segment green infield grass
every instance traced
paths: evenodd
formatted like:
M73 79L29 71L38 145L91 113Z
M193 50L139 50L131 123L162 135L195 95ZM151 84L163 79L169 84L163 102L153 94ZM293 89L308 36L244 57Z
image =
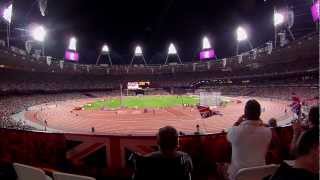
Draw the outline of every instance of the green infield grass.
M157 108L172 107L185 104L191 105L195 105L199 102L199 98L195 96L178 96L174 95L176 96L133 96L123 97L122 102L122 107L131 108ZM119 108L121 107L121 103L120 98L109 98L111 99L106 99L97 101L84 105L84 109L89 110L98 110L103 108L107 108L112 109Z

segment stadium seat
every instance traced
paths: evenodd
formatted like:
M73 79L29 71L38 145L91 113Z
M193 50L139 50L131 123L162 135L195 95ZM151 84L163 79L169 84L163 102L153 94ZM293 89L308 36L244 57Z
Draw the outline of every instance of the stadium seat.
M59 172L53 172L53 174L54 180L95 180L95 178L91 177L78 175L65 173Z
M41 169L34 167L18 163L13 163L14 168L16 172L18 179L19 180L52 180L52 178L51 178L45 174L45 172Z
M269 164L271 165L260 166L248 168L244 168L239 170L235 178L235 180L260 180L269 175L272 175L276 170L279 166L280 165L273 164Z

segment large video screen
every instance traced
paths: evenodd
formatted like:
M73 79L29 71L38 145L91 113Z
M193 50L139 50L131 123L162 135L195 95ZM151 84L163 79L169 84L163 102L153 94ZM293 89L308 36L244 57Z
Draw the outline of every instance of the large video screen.
M216 55L214 49L207 49L209 50L205 50L200 52L200 60L205 60L212 59L216 58Z
M318 0L312 5L311 10L311 11L314 23L315 21L319 21L320 19L320 9L319 11L320 6L319 4L320 4L319 0Z
M140 81L142 82L128 82L127 87L129 90L138 90L145 89L150 87L150 82Z
M72 51L68 51L68 49L65 53L65 59L69 61L71 61L78 62L79 60L79 53Z
M139 85L138 82L128 82L127 87L129 90L135 90L139 89Z

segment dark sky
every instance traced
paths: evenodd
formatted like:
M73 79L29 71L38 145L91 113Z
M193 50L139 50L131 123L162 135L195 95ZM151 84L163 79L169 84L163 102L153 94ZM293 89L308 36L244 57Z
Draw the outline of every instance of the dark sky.
M241 24L248 28L251 41L254 46L258 46L273 38L273 28L272 24L273 2L261 0L48 0L47 17L41 17L37 3L33 0L15 0L14 22L14 26L23 28L33 22L44 24L49 30L48 38L46 42L46 51L48 55L62 58L64 53L64 49L70 36L76 36L78 40L78 49L80 53L80 63L94 63L98 54L102 44L106 42L112 50L111 55L115 64L129 63L132 56L134 47L139 43L143 48L145 57L148 62L154 64L163 63L165 59L167 48L170 42L174 42L183 61L196 61L201 45L201 39L206 34L211 40L213 45L216 50L218 57L227 57L235 54L236 41L235 40L235 28ZM16 31L16 41L27 37L20 37ZM248 47L243 43L243 50Z

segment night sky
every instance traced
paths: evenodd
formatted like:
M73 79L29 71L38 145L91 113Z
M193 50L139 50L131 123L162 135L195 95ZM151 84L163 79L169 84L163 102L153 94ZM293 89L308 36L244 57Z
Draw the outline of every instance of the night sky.
M62 58L70 36L77 37L81 63L94 63L103 43L107 43L111 49L111 55L115 64L126 64L130 62L135 46L139 43L143 48L145 57L148 63L159 64L164 62L168 46L171 41L176 44L180 56L183 61L196 61L201 45L201 39L205 35L210 38L219 58L235 55L236 40L234 31L238 25L242 25L248 29L253 46L261 46L267 41L273 39L273 32L272 17L274 2L261 0L183 0L61 0L48 0L47 16L42 17L35 0L13 0L15 5L13 24L14 28L25 28L31 23L37 23L44 24L49 31L46 43L46 55ZM18 30L14 30L12 39L17 46L23 46L23 39L29 38ZM242 50L249 50L244 42ZM0 22L1 28L5 28L4 23Z

